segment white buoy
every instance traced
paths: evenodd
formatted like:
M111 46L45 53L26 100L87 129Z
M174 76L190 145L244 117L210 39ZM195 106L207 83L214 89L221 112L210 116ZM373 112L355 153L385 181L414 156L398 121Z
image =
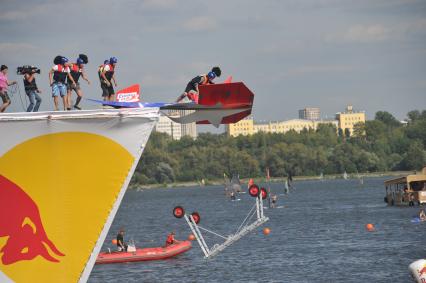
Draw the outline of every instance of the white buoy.
M426 260L424 259L420 259L413 262L409 265L409 269L413 279L414 279L415 282L420 283L426 283Z

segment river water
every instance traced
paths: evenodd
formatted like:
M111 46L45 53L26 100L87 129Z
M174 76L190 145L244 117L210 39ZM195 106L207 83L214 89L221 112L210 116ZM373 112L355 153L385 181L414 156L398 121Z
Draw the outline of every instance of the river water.
M179 257L163 261L102 265L94 266L89 282L275 282L411 282L407 266L414 260L426 257L426 224L414 224L409 221L419 211L418 207L412 208L387 207L383 200L384 195L383 178L367 178L362 186L355 180L298 181L289 195L284 195L284 184L271 184L271 191L279 195L278 204L284 208L268 209L264 213L271 219L263 226L271 228L271 233L266 237L259 228L212 259L205 260L197 243L193 241L193 249ZM191 233L185 220L173 218L172 210L175 205L182 205L187 212L198 211L201 216L201 225L223 235L234 233L254 203L254 199L247 194L237 195L242 201L232 202L225 198L222 187L210 187L159 189L127 192L102 249L113 248L111 241L122 226L126 231L126 240L133 239L139 247L158 246L163 245L168 232L175 231L178 239L184 239ZM221 242L221 238L205 235L208 246ZM364 226L372 222L376 228L376 232L367 232Z

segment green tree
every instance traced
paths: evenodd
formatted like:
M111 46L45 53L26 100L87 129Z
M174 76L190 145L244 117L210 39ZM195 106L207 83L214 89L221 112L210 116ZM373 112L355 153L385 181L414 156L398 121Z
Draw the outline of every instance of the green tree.
M412 170L421 169L424 165L425 167L426 161L424 147L420 141L413 141L410 145L406 154L404 158L401 162L401 168L405 170Z
M386 111L378 111L375 115L375 120L381 121L381 122L390 127L397 127L401 126L401 124L393 115Z
M354 126L354 135L348 139L348 132L329 125L319 125L317 130L305 129L299 133L295 131L290 131L284 134L275 134L259 133L249 136L230 137L224 134L201 133L196 140L189 137L184 137L180 140L172 140L167 134L153 133L137 166L132 180L133 184L165 183L177 181L196 181L202 178L213 179L221 179L224 173L231 175L236 172L243 178L265 176L265 168L269 167L272 176L279 177L290 174L297 175L317 175L322 172L326 174L381 171L390 170L407 170L420 169L426 162L425 158L426 136L426 111L415 110L408 113L409 123L403 128L390 113L383 111L376 112L376 120L366 121L366 124L359 123Z

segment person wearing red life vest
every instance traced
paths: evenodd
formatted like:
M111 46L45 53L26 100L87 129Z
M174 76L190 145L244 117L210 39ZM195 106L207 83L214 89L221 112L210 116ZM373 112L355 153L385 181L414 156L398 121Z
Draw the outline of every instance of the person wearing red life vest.
M115 92L112 83L114 83L114 86L117 87L117 83L115 77L115 71L116 65L118 61L116 57L111 57L109 61L109 64L106 64L102 69L101 76L101 80L102 96L105 101L113 101Z
M71 110L72 106L72 91L74 90L77 95L76 103L74 104L74 108L80 110L81 110L79 104L82 98L83 94L80 87L79 81L80 75L90 86L90 82L86 76L85 72L84 71L84 63L83 59L79 58L78 58L75 63L73 63L69 66L70 70L70 74L73 79L75 83L76 84L72 84L72 82L68 77L67 88L67 110Z
M99 66L97 71L100 82L102 85L102 82L103 80L101 75L103 71L103 69L108 63L109 65L109 58L108 60L104 60L104 63L103 64Z
M59 110L59 96L61 96L63 103L63 109L66 110L67 106L66 96L67 94L67 88L66 83L67 77L70 81L72 85L76 83L70 74L68 59L66 57L62 57L59 64L54 65L51 69L49 73L49 81L52 88L52 95L54 102L55 111Z
M174 238L175 234L175 232L171 232L167 237L166 242L166 246L167 246L180 242Z
M190 81L187 85L185 90L184 93L177 98L176 103L178 103L184 99L186 97L190 99L194 103L198 104L199 92L199 85L203 85L214 84L213 80L217 77L220 77L221 73L221 69L218 67L213 67L211 71L206 74L201 75L197 76Z

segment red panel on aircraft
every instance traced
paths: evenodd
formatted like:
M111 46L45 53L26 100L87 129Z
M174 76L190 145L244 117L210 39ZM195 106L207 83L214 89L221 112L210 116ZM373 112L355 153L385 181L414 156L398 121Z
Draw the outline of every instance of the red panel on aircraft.
M212 106L220 104L225 108L232 108L240 106L252 106L254 97L254 94L246 87L244 83L240 82L231 82L233 83L228 83L207 85L199 86L199 104Z

